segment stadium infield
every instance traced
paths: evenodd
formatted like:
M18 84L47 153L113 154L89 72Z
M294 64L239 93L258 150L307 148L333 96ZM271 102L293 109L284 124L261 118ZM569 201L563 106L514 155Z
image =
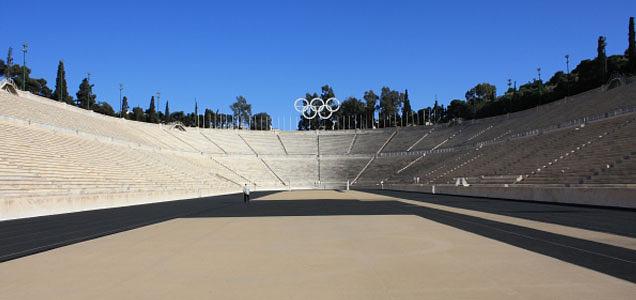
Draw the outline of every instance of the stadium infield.
M172 299L176 298L265 299L420 299L424 298L473 299L511 298L524 299L550 298L569 299L631 299L636 292L636 211L622 210L386 191L324 191L254 193L252 203L244 204L239 194L0 222L0 299L62 298L67 299Z

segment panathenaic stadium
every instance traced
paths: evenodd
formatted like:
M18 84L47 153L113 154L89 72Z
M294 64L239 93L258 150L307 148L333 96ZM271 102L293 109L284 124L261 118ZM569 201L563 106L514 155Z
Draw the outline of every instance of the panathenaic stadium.
M636 79L629 79L521 112L452 124L332 131L260 131L199 128L143 123L101 115L20 91L4 81L0 98L0 299L66 299L247 298L438 299L547 298L634 299L636 290ZM245 183L253 190L252 201L244 204L241 194Z

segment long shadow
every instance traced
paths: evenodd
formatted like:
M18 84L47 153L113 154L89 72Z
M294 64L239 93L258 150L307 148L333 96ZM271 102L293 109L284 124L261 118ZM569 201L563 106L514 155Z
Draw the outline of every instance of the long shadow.
M597 271L632 282L636 282L636 251L524 227L436 209L428 208L397 201L320 200L289 200L255 201L248 204L242 203L240 196L233 195L201 199L187 200L97 211L6 222L0 222L0 255L4 261L26 255L96 237L132 229L176 218L256 217L285 216L379 215L414 215L525 249Z
M11 260L68 245L104 236L166 221L202 211L212 209L218 209L242 201L242 196L238 194L164 202L106 209L29 218L5 221L0 221L0 262ZM261 197L275 192L253 192L254 197Z
M406 199L425 202L453 207L497 214L544 222L609 233L636 238L636 210L557 204L523 201L444 195L436 195L413 192L406 192L390 190L363 190L366 192Z

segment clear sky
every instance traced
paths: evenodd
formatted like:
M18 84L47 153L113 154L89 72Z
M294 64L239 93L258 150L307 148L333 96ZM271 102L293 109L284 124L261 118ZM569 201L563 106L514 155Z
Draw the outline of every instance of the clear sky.
M573 62L595 56L598 35L607 35L608 54L622 53L627 45L628 16L636 14L636 1L469 1L164 1L129 1L6 1L0 11L0 52L4 60L8 46L18 50L23 41L29 42L28 63L35 77L45 77L53 89L58 59L65 60L68 82L73 96L82 78L89 72L99 101L108 101L118 111L119 83L123 84L131 105L147 107L151 96L160 90L162 107L168 98L172 110L192 111L195 97L201 106L229 112L229 106L238 95L244 95L253 106L253 113L267 111L276 118L293 114L292 101L310 91L319 92L321 85L330 84L341 101L350 96L362 97L364 90L373 89L377 92L385 85L398 90L408 89L413 108L430 106L436 94L442 104L464 96L465 91L481 81L496 84L499 93L505 89L508 77L523 84L536 76L536 68L541 66L544 79L565 66L564 55L569 53ZM15 62L22 62L22 53L15 51Z

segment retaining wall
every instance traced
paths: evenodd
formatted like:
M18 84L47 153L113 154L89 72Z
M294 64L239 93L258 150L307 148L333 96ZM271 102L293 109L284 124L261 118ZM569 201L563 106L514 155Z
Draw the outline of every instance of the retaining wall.
M450 185L425 185L403 184L384 184L384 189L420 192L434 194L441 194L478 197L495 198L517 200L548 202L571 204L615 207L636 209L636 188L622 187L548 187L526 186L471 186L467 187ZM378 189L382 187L378 186L358 186L355 188L367 188Z

